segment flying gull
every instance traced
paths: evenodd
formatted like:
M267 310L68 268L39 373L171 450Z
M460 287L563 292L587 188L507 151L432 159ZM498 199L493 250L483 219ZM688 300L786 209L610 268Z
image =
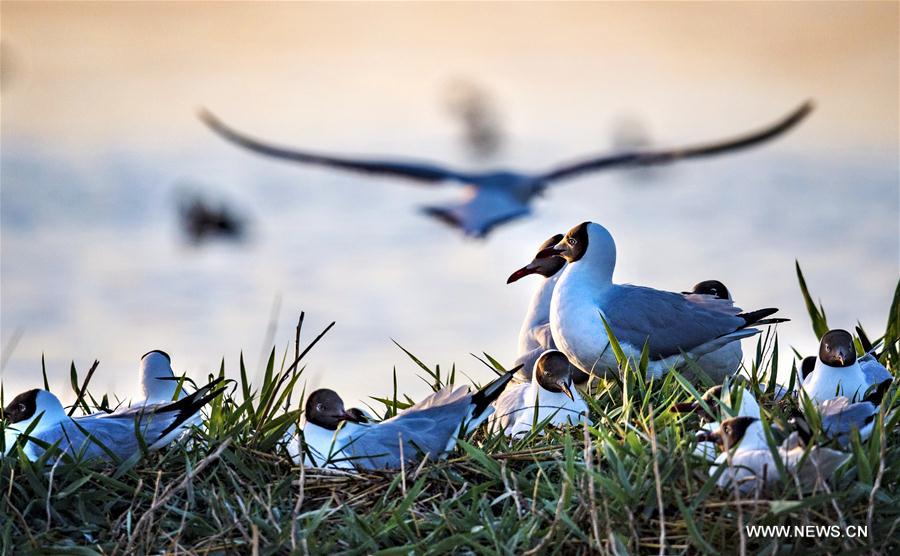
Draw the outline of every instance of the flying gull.
M291 161L375 175L405 178L425 184L438 184L442 182L455 182L464 186L463 197L458 203L423 207L425 213L461 230L468 236L484 237L496 226L529 214L531 200L553 183L592 172L612 168L642 167L669 163L681 160L722 154L761 144L786 132L805 118L813 108L813 102L807 101L783 118L764 128L732 138L690 146L667 149L640 149L593 157L555 167L543 172L527 173L508 170L496 170L481 172L461 172L438 164L416 161L353 158L315 153L271 144L233 129L207 110L200 110L199 117L209 128L228 141L259 154Z

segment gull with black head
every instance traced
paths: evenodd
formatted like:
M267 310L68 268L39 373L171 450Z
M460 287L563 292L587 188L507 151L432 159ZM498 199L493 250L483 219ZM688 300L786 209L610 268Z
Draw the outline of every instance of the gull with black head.
M818 356L813 365L808 364L809 359L804 360L802 367L805 375L801 385L802 391L816 404L820 404L828 400L842 396L846 397L852 402L863 400L871 388L885 383L890 384L894 378L889 373L885 376L875 372L872 366L868 375L860 365L852 335L845 330L835 329L827 332L821 339Z
M869 439L880 411L883 399L894 379L886 369L883 374L875 365L881 366L871 353L867 353L875 363L867 362L868 374L862 365L862 358L858 358L852 335L845 330L835 329L827 332L821 339L818 357L805 357L801 366L804 378L800 388L811 401L824 437L836 440L842 447L849 444L853 430L858 430L861 440ZM808 414L804 418L796 417L794 423L805 440L810 438L813 433ZM807 406L802 405L804 412L812 411Z
M720 141L679 148L663 149L637 149L604 156L596 156L540 172L529 173L505 170L494 170L482 172L462 172L428 162L355 158L326 155L274 145L246 135L228 126L207 110L202 110L198 116L211 130L231 143L261 155L301 163L373 175L404 178L423 184L436 185L445 182L456 182L464 187L463 199L456 203L425 207L425 213L474 237L484 237L496 226L530 214L530 200L543 193L548 186L557 182L597 171L614 168L633 168L666 164L682 160L722 154L761 144L784 133L802 121L813 110L813 102L807 101L782 119L764 128L743 135Z
M544 424L552 426L580 424L586 419L588 407L574 384L575 374L582 372L572 366L563 353L557 350L547 350L537 359L534 372L530 382L513 384L507 388L494 404L496 410L491 420L507 435L515 437L529 433L535 424Z
M723 449L709 470L710 476L714 476L721 465L727 467L717 480L717 485L723 489L737 488L744 495L765 490L777 484L781 479L779 468L768 445L762 423L758 418L743 416L724 420L714 432L700 431L697 440L712 442ZM850 455L832 449L815 446L805 449L797 433L793 433L776 450L786 471L798 480L802 488L809 488L830 477L838 467L849 460Z
M398 468L421 461L423 456L435 461L454 449L457 439L462 432L472 432L494 412L492 405L519 369L514 368L473 394L467 386L455 388L447 386L390 419L379 422L360 422L359 415L345 409L344 402L336 392L328 389L320 389L311 393L305 404L306 423L303 429L303 440L297 439L289 451L300 455L298 463L311 466L345 469L377 469Z
M719 349L698 358L695 362L713 382L720 383L734 374L739 369L743 355L740 342L730 342ZM691 291L681 293L690 301L701 304L707 304L715 310L740 314L741 309L735 306L730 291L722 282L717 280L706 280L695 284ZM686 369L685 375L690 378L690 372Z
M58 398L49 391L34 389L16 396L4 409L3 416L8 423L4 432L6 450L11 450L16 442L22 441L25 456L32 461L36 460L45 452L47 445L56 445L62 453L77 459L124 460L141 451L142 442L151 451L160 449L176 439L201 418L200 409L225 389L216 389L222 378L175 402L150 404L110 413L101 412L73 418L69 417Z
M869 388L873 386L879 385L887 381L893 381L893 375L880 361L880 355L876 353L876 346L871 342L862 328L858 326L856 328L858 338L863 349L863 355L856 359L862 371ZM810 375L815 369L818 360L818 356L808 356L802 360L800 368L801 378L804 379Z
M537 358L546 351L555 349L549 322L549 310L554 287L566 263L565 259L554 254L548 253L547 249L557 244L563 238L563 234L556 234L543 243L538 250L538 255L527 265L515 271L507 280L507 285L533 273L542 277L533 295L520 330L518 340L518 353L515 365L522 365L521 377L530 381ZM589 376L577 369L574 380L578 385L586 382Z
M725 303L697 302L682 294L658 290L647 287L612 283L616 260L615 242L607 229L593 222L585 222L571 229L561 242L549 249L567 260L567 265L557 283L551 300L550 321L553 339L558 349L584 372L601 374L618 371L618 365L604 323L608 324L628 359L638 361L646 343L649 356L647 376L659 378L670 369L684 367L688 357L694 360L717 350L732 342L758 334L761 330L753 327L785 321L768 317L778 311L772 308L737 314Z

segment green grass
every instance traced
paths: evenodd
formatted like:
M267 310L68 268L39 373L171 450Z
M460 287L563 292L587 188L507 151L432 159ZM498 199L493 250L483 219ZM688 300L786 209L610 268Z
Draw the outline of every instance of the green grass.
M43 461L31 463L16 453L0 461L0 547L5 555L33 552L74 553L218 552L257 553L562 553L789 553L793 552L896 553L900 548L900 413L890 422L880 422L871 440L851 446L852 459L816 491L800 492L789 479L769 493L743 499L717 489L705 463L691 455L696 418L667 412L672 403L693 399L706 385L689 383L675 372L650 384L642 378L644 361L622 361L622 378L594 383L590 425L512 441L480 429L445 460L399 471L351 473L299 468L291 463L279 441L286 429L299 419L303 392L295 385L304 372L303 357L321 336L302 349L272 350L261 384L251 384L242 359L235 373L224 365L209 376L232 376L231 388L208 408L203 428L194 431L190 440L138 458L107 464L67 461L49 466ZM753 379L750 385L764 407L767 422L785 425L797 401L774 401L773 392L779 345L775 332L761 336L755 353L745 354ZM868 538L749 539L740 525L868 525ZM888 317L886 362L897 375L900 308L896 294ZM108 396L95 397L73 367L71 386L79 396L76 412L112 405ZM372 402L387 417L414 401L400 393L395 370L393 389ZM456 370L431 369L407 351L433 389L456 380ZM814 303L801 278L801 287L817 335L826 325L823 307ZM900 407L896 386L885 405ZM487 364L499 370L500 364L488 357Z

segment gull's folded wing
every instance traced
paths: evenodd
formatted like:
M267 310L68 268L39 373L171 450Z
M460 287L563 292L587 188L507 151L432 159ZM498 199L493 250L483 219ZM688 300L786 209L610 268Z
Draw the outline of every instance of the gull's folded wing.
M623 285L616 287L604 304L603 312L618 340L640 350L646 341L651 359L660 359L686 352L740 328L745 324L743 319L736 315L708 308L688 300L683 295L639 286Z

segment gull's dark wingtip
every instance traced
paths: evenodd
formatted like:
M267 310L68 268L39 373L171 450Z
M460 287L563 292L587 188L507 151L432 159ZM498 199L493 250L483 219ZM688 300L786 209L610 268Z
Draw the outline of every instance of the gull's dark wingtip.
M816 103L814 99L811 98L806 100L785 119L785 126L788 127L795 125L807 117L810 113L814 111L816 107Z
M221 127L221 122L209 109L204 106L199 106L195 108L195 114L198 119L208 126L215 129Z

